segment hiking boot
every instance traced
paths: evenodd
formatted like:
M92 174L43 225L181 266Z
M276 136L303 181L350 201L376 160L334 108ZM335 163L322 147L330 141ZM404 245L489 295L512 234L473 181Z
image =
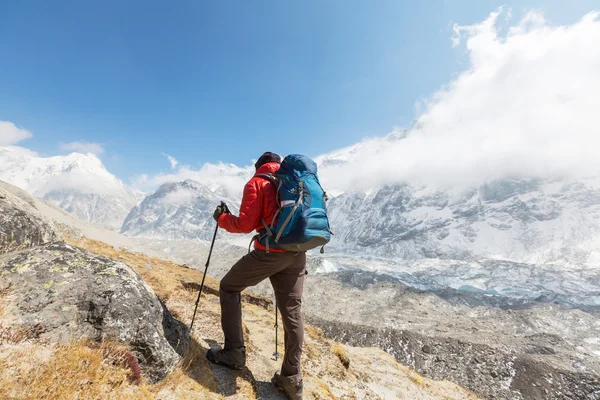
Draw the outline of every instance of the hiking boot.
M225 366L232 369L239 370L243 369L246 364L246 360L245 347L240 347L242 348L225 350L210 349L207 353L206 356L209 361L213 363Z
M274 377L272 378L272 382L277 388L285 393L286 397L290 400L302 400L303 396L302 397L303 389L303 384L302 380L298 381L290 377L281 376L279 373L275 373Z

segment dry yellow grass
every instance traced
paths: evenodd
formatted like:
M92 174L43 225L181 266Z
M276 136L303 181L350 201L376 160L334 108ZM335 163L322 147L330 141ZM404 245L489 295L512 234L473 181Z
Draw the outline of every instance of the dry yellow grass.
M347 353L341 345L337 343L335 343L332 348L332 352L337 356L339 360L347 370L350 366L350 359Z
M7 295L8 295L10 288L10 286L8 286L1 289L0 290L0 315L1 317L4 313L4 300Z
M132 382L132 371L124 360L116 356L121 348L110 343L104 343L100 346L85 342L66 345L50 345L24 341L18 344L3 345L0 357L0 399L22 399L27 400L50 399L154 399L166 393L178 399L192 399L203 398L222 399L216 392L216 387L209 367L205 363L197 361L204 359L203 349L193 345L179 367L159 384L154 385L143 382L139 384Z
M425 382L423 377L420 375L412 371L409 371L408 374L408 378L413 382L418 385L418 386L423 387L425 386Z
M338 398L332 391L330 387L326 383L320 379L314 379L314 385L315 389L312 392L312 398L316 400L337 400Z
M130 371L122 366L114 365L106 358L102 347L95 348L80 344L53 346L25 342L21 344L3 348L0 365L0 399L71 399L75 398L90 399L94 398L113 399L149 399L154 398L145 385L134 385L129 382Z

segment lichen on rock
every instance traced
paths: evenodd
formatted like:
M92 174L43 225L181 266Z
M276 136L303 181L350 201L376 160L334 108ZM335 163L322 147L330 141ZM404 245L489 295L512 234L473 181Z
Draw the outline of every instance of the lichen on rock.
M23 191L13 186L0 181L0 254L22 249L50 242L56 239L58 236L52 224L36 210L33 200L30 196Z
M70 343L74 340L89 339L96 341L108 340L121 342L129 346L140 362L145 377L152 382L160 381L175 367L187 345L187 328L174 318L149 286L128 265L61 242L57 242L0 256L0 287L11 285L11 295L5 299L3 322L17 328L43 324L45 331L39 339L60 343Z

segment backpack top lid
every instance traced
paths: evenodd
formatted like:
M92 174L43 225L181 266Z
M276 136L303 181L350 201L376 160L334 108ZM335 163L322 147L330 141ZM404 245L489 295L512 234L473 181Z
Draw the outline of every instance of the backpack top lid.
M317 164L313 160L306 156L298 154L292 154L285 157L281 164L279 170L275 173L278 175L291 175L298 179L304 178L307 174L317 174Z

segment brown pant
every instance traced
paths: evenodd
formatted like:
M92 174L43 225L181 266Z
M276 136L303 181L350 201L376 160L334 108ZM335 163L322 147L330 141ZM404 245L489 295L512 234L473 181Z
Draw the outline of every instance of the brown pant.
M284 335L285 353L280 375L301 379L300 365L304 331L301 309L303 285L306 272L306 252L269 253L259 250L255 250L239 260L222 279L220 286L221 321L225 339L224 349L232 349L244 346L244 342L242 326L241 291L250 286L256 285L268 277L274 289L279 309L281 313L284 327Z

